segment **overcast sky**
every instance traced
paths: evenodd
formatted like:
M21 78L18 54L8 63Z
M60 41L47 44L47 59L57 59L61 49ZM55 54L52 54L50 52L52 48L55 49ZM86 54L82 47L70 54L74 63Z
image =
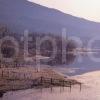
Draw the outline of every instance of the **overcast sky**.
M76 16L86 18L86 19L95 21L100 22L100 0L27 0L30 1L43 5L51 8L55 8L60 10L66 13Z

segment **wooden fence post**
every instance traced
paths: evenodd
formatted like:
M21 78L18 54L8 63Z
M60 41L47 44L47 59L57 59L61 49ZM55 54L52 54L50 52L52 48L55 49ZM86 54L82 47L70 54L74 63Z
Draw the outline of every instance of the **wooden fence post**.
M71 87L72 89L71 83L70 81L70 93L71 91Z
M51 77L51 86L53 83L53 79Z
M82 84L80 82L80 92L82 89Z
M41 82L40 82L42 85L43 81L43 77L41 77Z
M63 88L65 86L64 81L63 79Z
M2 78L3 76L3 69L2 71Z

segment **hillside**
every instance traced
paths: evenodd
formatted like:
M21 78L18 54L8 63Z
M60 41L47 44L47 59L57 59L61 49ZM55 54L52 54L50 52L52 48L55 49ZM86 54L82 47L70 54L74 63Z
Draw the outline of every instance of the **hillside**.
M26 0L0 0L0 23L2 24L6 24L8 25L10 29L16 32L22 32L26 29L31 30L29 31L40 32L51 33L60 34L62 29L62 28L66 28L67 30L68 35L73 35L83 37L90 37L96 35L100 33L100 23L98 23L90 21L80 18L75 17L71 15L69 15L55 9L51 9L34 3L30 2Z

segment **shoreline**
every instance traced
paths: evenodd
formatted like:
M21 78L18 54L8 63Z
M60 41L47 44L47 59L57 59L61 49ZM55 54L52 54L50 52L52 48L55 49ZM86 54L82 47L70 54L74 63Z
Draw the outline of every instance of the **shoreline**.
M66 87L65 88L61 87L53 87L52 89L50 88L37 89L33 89L21 90L13 92L14 91L8 92L4 95L4 96L2 100L13 100L15 97L15 100L49 100L54 99L59 100L63 99L61 100L66 100L66 97L69 100L91 100L89 99L94 100L100 100L100 87L99 83L100 85L100 79L99 81L100 75L100 71L94 71L96 72L91 72L81 75L73 76L72 79L76 79L84 83L83 88L82 86L82 91L78 91L80 90L76 87L78 87L77 85L73 86L72 90L70 93L70 89ZM37 98L39 99L36 99Z
M64 76L63 75L58 73L58 72L53 70L50 68L44 68L40 70L42 71L38 72L37 73L36 69L29 67L31 68L26 68L23 67L19 68L0 68L0 85L1 97L3 92L4 93L8 91L23 90L34 88L38 88L41 87L39 88L52 87L59 86L63 87L67 87L71 88L73 84L74 85L77 84L81 85L81 83L73 79L68 78Z

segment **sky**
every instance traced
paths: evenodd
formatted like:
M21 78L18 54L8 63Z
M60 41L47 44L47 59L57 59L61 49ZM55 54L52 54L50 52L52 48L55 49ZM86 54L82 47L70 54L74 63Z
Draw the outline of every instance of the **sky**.
M34 2L38 4L40 4L47 7L52 8L58 9L59 10L65 13L70 14L75 16L80 17L93 21L100 22L100 0L27 0L33 2Z

